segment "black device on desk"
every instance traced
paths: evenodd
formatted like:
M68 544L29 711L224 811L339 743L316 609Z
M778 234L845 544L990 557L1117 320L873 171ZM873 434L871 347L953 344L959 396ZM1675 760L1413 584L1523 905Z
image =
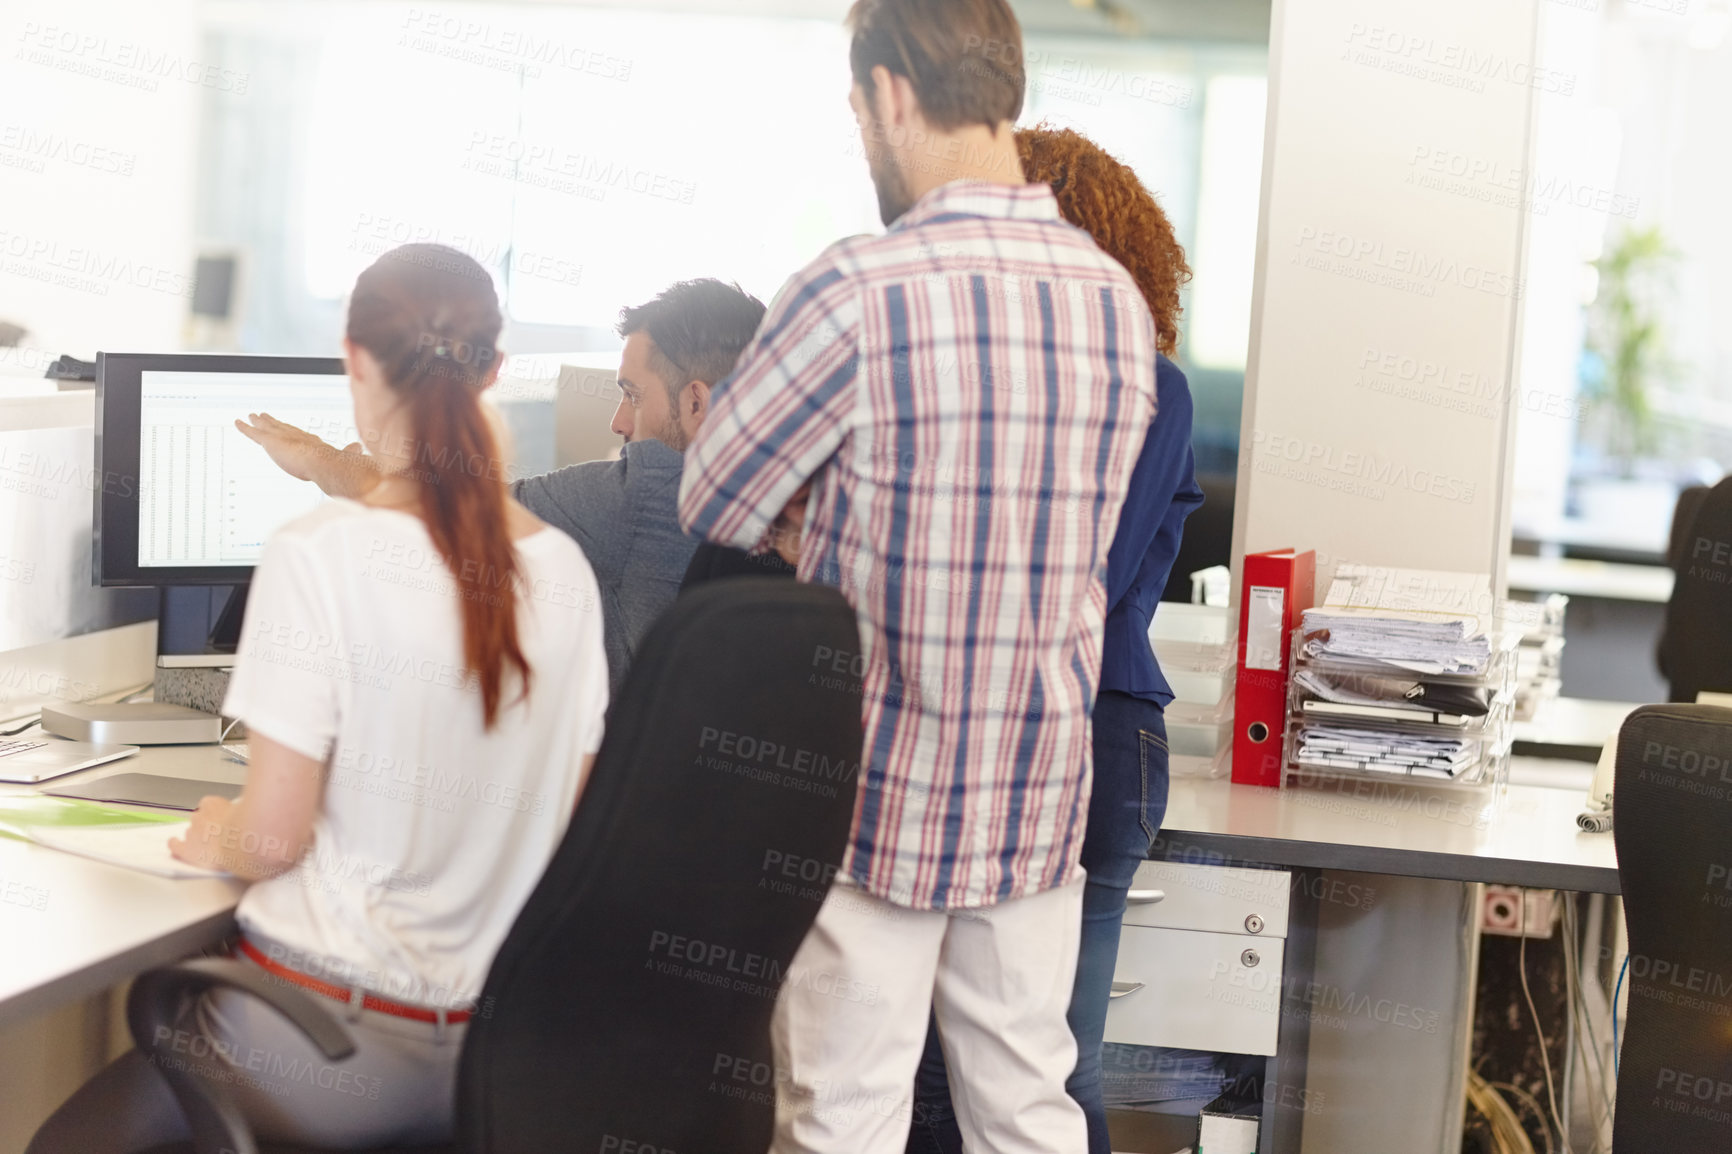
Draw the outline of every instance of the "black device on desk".
M357 439L346 372L340 358L98 353L97 360L93 570L102 586L155 586L161 591L158 655L232 654L238 637L248 582L268 534L326 499L315 485L289 477L233 425L251 413L266 412L342 446Z

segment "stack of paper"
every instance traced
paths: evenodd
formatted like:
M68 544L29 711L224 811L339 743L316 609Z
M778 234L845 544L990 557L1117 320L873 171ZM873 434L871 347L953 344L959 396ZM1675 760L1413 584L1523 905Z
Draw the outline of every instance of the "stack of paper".
M1492 595L1488 575L1481 573L1390 568L1346 563L1337 567L1322 605L1332 608L1366 609L1448 615L1474 620L1482 631L1489 626L1500 607Z
M1298 768L1468 781L1475 779L1500 723L1492 682L1516 636L1504 632L1486 574L1343 565L1336 570L1324 604L1303 611L1291 703L1297 726L1290 755Z
M224 873L180 862L169 853L168 840L172 837L184 837L189 821L150 813L95 804L87 801L26 795L0 798L0 833L28 840L53 849L158 876L170 878L221 877Z
M1326 673L1315 667L1301 666L1294 674L1295 687L1307 697L1303 707L1348 715L1402 717L1415 720L1460 724L1472 717L1484 716L1489 708L1485 689L1460 683L1417 680L1408 673L1397 677L1368 673Z
M1296 760L1304 766L1448 778L1474 766L1478 749L1473 739L1440 735L1399 733L1368 728L1354 728L1311 724L1299 730Z
M1304 655L1321 659L1377 662L1391 668L1425 674L1483 675L1491 658L1491 642L1475 618L1426 615L1323 607L1304 610L1301 625Z

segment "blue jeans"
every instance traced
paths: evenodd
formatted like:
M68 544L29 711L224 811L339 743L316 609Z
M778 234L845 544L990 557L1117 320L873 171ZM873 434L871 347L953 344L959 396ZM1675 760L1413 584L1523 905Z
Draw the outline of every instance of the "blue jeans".
M1093 715L1094 778L1081 862L1088 875L1084 893L1079 955L1068 1019L1078 1046L1078 1063L1065 1087L1084 1112L1088 1127L1089 1154L1111 1154L1101 1087L1101 1047L1126 898L1137 866L1145 860L1165 813L1168 790L1168 748L1162 708L1152 702L1107 690L1098 695ZM963 1146L949 1098L948 1077L935 1023L930 1023L927 1043L916 1077L913 1120L906 1154L960 1154Z

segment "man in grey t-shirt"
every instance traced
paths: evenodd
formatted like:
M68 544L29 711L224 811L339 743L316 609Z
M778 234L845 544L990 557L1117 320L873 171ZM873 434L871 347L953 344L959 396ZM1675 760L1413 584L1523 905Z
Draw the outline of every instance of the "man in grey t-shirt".
M698 542L681 531L675 514L686 446L708 411L711 388L730 373L764 316L765 306L739 288L710 278L678 282L647 303L623 309L616 330L625 341L617 378L622 395L610 428L625 441L620 459L571 465L512 483L513 496L538 517L576 539L595 573L603 602L605 647L612 691L616 692L640 641L656 618L672 603ZM378 475L356 445L340 451L311 434L259 413L249 423L236 421L241 431L263 446L280 467L335 496L358 497L377 483Z
M536 516L568 533L579 543L596 572L604 603L606 651L614 690L649 626L673 602L697 541L681 532L675 513L686 446L707 412L711 388L729 374L760 323L766 306L737 287L711 279L678 282L648 303L624 309L616 330L625 340L617 379L622 395L610 427L626 440L619 460L581 463L515 482L513 495Z

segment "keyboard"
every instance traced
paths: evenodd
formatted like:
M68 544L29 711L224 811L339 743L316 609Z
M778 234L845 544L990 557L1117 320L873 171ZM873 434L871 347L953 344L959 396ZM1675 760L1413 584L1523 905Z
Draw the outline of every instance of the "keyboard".
M26 752L30 750L41 748L47 745L47 741L32 740L0 739L0 757Z

